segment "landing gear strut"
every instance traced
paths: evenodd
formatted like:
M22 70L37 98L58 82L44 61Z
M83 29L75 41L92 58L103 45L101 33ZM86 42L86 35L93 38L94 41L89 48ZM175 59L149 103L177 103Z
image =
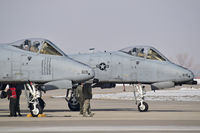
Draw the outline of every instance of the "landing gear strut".
M140 84L134 85L134 94L136 103L136 105L139 100L138 109L140 112L147 112L148 110L148 105L145 101L144 103L144 97L146 93L145 89L144 91L144 86L142 86ZM137 97L136 95L136 90L138 93Z
M80 111L80 105L78 101L77 93L76 92L76 88L73 87L72 89L68 89L66 95L65 100L68 102L68 106L71 111Z
M26 97L27 99L28 106L33 117L37 117L38 115L43 113L43 110L45 106L45 102L42 100L41 95L41 91L36 88L35 85L36 84L31 83L27 83L29 84L24 85ZM29 92L29 93L27 92L28 90Z

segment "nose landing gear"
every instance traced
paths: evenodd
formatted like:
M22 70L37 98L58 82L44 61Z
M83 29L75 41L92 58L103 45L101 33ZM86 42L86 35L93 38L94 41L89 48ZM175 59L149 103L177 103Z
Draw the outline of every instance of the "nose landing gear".
M134 85L134 95L136 103L137 104L139 100L138 109L140 112L147 112L149 107L147 103L145 102L144 101L144 97L146 93L145 88L144 90L144 86L142 86L140 84ZM136 95L136 90L138 93L138 95Z
M28 106L33 117L37 117L38 115L43 113L43 110L45 106L45 102L42 100L41 96L41 92L42 91L38 90L39 89L35 87L35 84L31 83L27 83L29 84L24 85L26 97L28 105ZM29 92L29 93L27 92L28 90Z

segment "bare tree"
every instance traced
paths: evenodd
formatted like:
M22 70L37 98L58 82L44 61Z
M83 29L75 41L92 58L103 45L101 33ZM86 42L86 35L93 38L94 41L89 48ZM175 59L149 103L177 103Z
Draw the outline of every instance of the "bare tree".
M194 64L193 65L194 61L194 58L189 56L187 55L189 54L183 53L185 54L180 54L176 55L176 59L175 62L180 65L187 68L192 68Z

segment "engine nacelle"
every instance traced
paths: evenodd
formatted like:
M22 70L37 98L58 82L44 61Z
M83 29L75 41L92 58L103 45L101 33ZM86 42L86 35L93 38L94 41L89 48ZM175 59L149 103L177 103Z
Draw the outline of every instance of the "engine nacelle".
M198 83L198 81L193 80L185 83L183 84L192 85L197 85Z
M174 87L175 85L175 83L171 81L167 81L169 82L160 82L152 84L151 85L151 89L154 90L158 90L168 88Z
M58 80L60 81L55 81L49 82L45 84L44 84L43 88L44 87L43 89L45 90L49 90L62 89L67 89L72 88L72 82L69 80Z
M91 87L99 87L103 89L106 88L115 88L116 86L116 84L114 83L98 83L93 86Z

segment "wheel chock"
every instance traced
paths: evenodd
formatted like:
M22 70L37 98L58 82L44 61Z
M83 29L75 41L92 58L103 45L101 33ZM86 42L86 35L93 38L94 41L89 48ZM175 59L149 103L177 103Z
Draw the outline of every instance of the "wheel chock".
M33 117L32 114L27 114L27 117Z
M46 117L46 115L44 114L39 114L38 117Z
M44 118L45 116L46 118L46 114L42 114Z
M40 114L36 117L46 117L46 115L44 114ZM33 117L32 114L27 114L27 117Z

